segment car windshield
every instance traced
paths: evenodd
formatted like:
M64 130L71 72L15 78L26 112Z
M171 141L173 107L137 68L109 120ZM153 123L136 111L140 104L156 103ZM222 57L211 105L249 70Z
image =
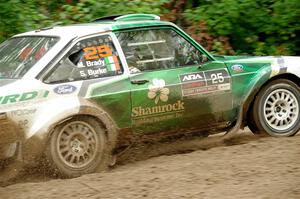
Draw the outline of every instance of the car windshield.
M54 37L41 37L33 36L31 37L18 37L10 39L6 41L0 45L0 79L15 79L22 78L26 73L28 71L51 49L58 40L58 38Z

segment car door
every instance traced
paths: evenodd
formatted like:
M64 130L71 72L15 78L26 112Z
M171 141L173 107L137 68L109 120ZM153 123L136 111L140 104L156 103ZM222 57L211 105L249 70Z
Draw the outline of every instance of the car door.
M130 72L132 109L131 114L133 130L137 132L149 133L153 132L185 129L196 130L221 123L225 119L224 114L225 110L232 108L232 99L230 95L230 77L224 64L225 63L208 60L206 54L199 50L179 34L172 28L159 28L148 30L134 30L116 33L125 55Z

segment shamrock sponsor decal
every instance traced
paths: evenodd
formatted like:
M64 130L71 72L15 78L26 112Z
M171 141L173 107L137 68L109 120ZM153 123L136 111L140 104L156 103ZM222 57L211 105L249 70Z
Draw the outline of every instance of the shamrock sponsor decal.
M168 88L164 88L165 86L165 81L162 79L158 79L156 78L152 80L152 84L149 85L148 97L151 99L154 99L156 105L159 101L160 100L164 102L168 101L169 90Z

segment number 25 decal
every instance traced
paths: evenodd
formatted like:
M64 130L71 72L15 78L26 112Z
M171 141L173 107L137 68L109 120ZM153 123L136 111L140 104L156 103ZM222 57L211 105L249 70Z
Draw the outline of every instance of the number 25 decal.
M85 53L84 56L86 60L93 60L98 59L104 57L113 56L112 51L109 46L105 45L100 45L98 46L88 47L83 49Z
M223 83L224 82L224 78L222 73L213 73L215 74L211 74L212 82L214 84Z

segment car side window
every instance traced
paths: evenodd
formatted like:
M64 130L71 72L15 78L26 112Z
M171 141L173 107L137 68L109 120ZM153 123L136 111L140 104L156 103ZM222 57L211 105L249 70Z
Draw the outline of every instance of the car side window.
M78 42L72 48L59 62L49 74L46 78L45 83L55 83L66 82L98 78L119 75L123 73L123 71L119 57L115 47L111 38L109 35L105 35L86 39Z
M176 68L194 65L199 65L207 61L206 55L202 53L177 33L170 29L159 29L155 30L140 30L125 32L121 32L116 34L125 55L128 65L130 72L133 73L144 71L158 70L165 69Z

